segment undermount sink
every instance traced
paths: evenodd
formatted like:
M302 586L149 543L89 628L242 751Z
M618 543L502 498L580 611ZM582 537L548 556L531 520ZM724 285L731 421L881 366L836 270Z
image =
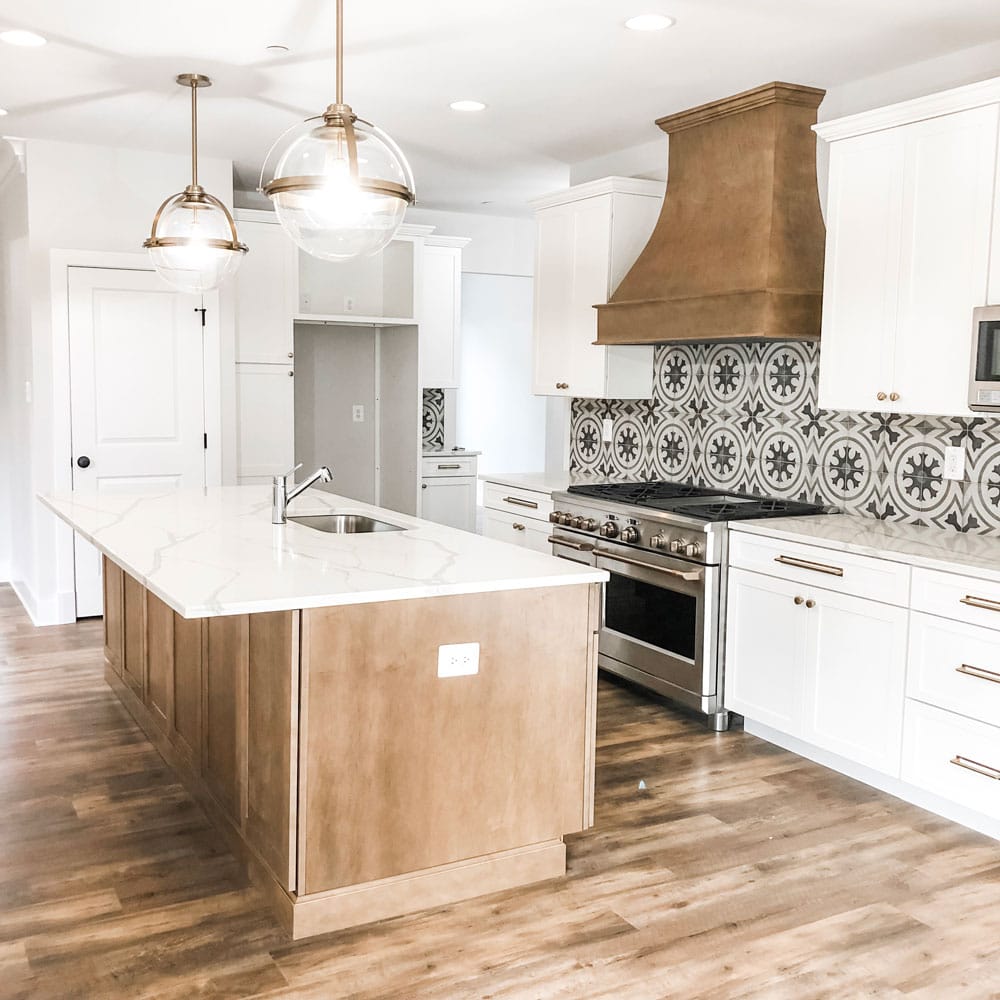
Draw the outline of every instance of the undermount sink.
M401 526L378 520L359 514L326 514L318 515L288 516L289 520L317 530L329 533L344 534L397 531L405 530Z

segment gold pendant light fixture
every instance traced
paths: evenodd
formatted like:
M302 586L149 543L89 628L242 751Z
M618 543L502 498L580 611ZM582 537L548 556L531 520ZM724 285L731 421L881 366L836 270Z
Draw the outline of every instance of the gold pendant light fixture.
M402 151L387 134L359 116L343 100L343 0L336 1L336 100L320 115L307 119L298 127L301 133L291 141L279 159L271 180L265 185L263 179L271 154L288 132L279 137L264 160L259 189L272 200L280 224L299 247L313 256L328 260L342 260L379 253L397 233L408 206L414 202L414 184L411 169Z
M199 88L211 86L210 78L197 74L183 74L176 77L176 83L191 89L191 183L182 191L165 200L156 212L149 237L142 245L149 251L155 269L169 285L182 292L199 293L213 289L237 270L249 247L239 241L235 223L226 206L217 198L205 191L198 183L197 112L197 93Z

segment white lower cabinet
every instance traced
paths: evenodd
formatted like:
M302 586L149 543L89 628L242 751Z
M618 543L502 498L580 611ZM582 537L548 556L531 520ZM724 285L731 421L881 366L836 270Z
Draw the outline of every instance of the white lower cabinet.
M238 425L237 477L240 484L248 484L270 481L271 477L285 473L294 466L294 370L286 364L243 364L237 364L237 403Z
M477 480L475 476L425 478L422 483L422 493L421 517L430 521L472 532L475 532Z
M485 514L485 526L484 533L487 537L521 546L532 550L551 554L550 531L548 523L520 515L515 515L487 508Z

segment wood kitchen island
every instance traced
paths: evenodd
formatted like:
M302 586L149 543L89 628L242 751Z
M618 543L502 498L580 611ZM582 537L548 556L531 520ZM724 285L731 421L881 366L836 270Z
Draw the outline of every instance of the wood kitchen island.
M564 874L564 835L592 825L596 658L602 572L314 490L296 500L294 515L352 511L392 523L403 530L351 535L327 534L301 524L270 525L270 503L261 487L230 487L143 497L77 495L42 501L104 553L106 679L118 696L270 896L284 926L296 939ZM478 643L478 665L447 665L441 646Z

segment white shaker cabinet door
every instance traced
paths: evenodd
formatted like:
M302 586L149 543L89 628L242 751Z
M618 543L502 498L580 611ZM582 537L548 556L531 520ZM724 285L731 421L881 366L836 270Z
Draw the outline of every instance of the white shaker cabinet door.
M897 129L833 143L830 152L830 162L819 397L821 407L862 411L886 408L891 387L892 357L897 313L905 144Z
M288 471L294 466L294 371L289 365L253 364L238 364L237 371L238 440L237 475L240 483L264 481Z
M250 248L236 275L236 361L242 363L289 364L293 351L293 318L295 311L295 288L296 248L284 231L277 223L240 221L238 225L241 238Z
M908 627L908 610L831 591L809 590L806 596L810 669L805 674L803 726L801 737L812 744L886 774L899 777Z
M804 603L802 585L739 569L732 569L729 573L726 641L725 708L795 737L801 733L804 675L808 668L807 631L808 620Z
M900 130L905 133L907 146L897 331L894 348L890 392L898 397L891 408L905 413L969 414L967 405L973 307L986 304L990 257L991 219L996 172L998 107L993 105L919 122Z
M421 301L419 324L419 361L420 383L423 387L456 388L459 382L461 293L461 248L440 246L429 243L423 248Z
M573 249L575 226L575 205L562 205L539 213L537 217L536 252L536 270L534 288L534 393L545 395L573 395L569 385L571 377L572 335L570 320L573 285Z
M432 522L472 532L475 532L477 482L476 477L466 476L464 477L445 477L427 478L423 480L421 492L421 517Z

